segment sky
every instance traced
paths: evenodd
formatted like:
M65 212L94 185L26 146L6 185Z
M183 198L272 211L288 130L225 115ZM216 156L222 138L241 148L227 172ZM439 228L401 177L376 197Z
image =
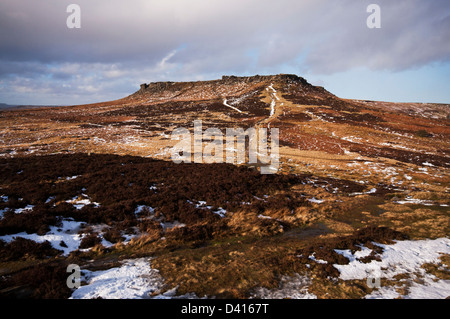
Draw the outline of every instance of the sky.
M161 81L189 81L218 79L223 75L264 75L286 73L300 75L313 84L323 86L338 97L380 101L450 103L450 1L442 0L248 0L0 0L0 102L15 105L72 105L113 100L127 96L138 90L141 83ZM73 21L72 11L66 12L69 4L77 4L80 9L80 28L68 28L67 20ZM367 20L373 21L373 11L366 11L371 3L379 6L379 28L368 28Z

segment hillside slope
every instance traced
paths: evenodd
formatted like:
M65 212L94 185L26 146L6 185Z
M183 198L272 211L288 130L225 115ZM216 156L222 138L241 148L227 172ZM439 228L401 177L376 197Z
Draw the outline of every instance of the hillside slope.
M0 296L67 298L74 292L65 285L67 263L77 263L85 270L84 287L75 297L111 297L108 291L123 291L116 286L96 289L92 283L103 274L100 270L110 269L109 277L127 270L134 279L138 271L148 272L145 280L131 297L189 296L227 298L341 298L448 297L449 276L450 132L450 106L442 104L396 103L342 99L296 75L247 76L225 76L218 80L189 82L158 82L142 84L138 91L120 100L86 105L0 111L0 276ZM276 174L260 175L259 166L245 161L233 165L222 163L175 163L170 160L172 148L180 141L171 136L177 127L194 133L194 121L200 120L203 132L212 127L224 134L230 128L279 128L280 164ZM382 287L368 286L364 277L375 268ZM160 274L147 269L150 263ZM418 254L407 255L412 250Z

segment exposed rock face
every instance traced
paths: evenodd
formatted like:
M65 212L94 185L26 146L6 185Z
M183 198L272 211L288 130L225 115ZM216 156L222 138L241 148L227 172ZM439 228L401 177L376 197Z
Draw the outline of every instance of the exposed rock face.
M300 82L304 84L309 84L305 79L294 74L279 74L277 75L272 75L264 76L258 75L245 77L231 76L222 76L222 82L225 84L240 82L247 82L245 83L254 82L264 82L268 81L281 82Z
M166 82L156 82L144 83L140 85L140 90L134 93L135 94L140 95L150 93L155 93L163 91L175 91L187 88L190 88L198 86L212 85L212 86L244 84L249 85L254 85L260 83L270 85L271 82L291 83L302 84L308 86L312 86L305 79L294 74L280 74L278 75L266 75L244 76L233 76L235 75L228 76L224 75L221 79L207 81L185 82L174 82L170 81Z
M166 90L170 88L174 83L175 82L154 82L147 84L145 83L140 85L140 89L137 93L154 92Z
M224 100L232 101L252 97L255 103L261 103L262 93L272 86L277 89L277 97L282 97L292 103L300 105L325 106L336 111L357 112L361 107L377 111L382 109L388 112L402 113L415 116L438 119L450 119L450 108L439 104L423 103L396 103L343 99L333 94L321 86L312 85L304 78L294 74L278 74L276 75L262 75L246 76L224 75L219 79L204 81L174 82L170 81L143 83L138 91L123 99L122 102L148 104L171 102L200 101L222 104Z

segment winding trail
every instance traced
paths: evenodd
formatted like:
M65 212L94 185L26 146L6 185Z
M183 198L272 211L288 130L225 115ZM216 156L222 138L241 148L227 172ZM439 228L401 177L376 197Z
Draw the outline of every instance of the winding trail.
M244 113L244 112L231 105L227 103L227 99L225 98L223 101L223 103L224 105L237 111L240 113Z
M276 96L276 91L273 87L273 84L271 84L267 89L267 91L269 87L272 91L272 93L270 95L272 99L270 106L271 107L270 116L268 117L273 117L275 113L275 110L276 102L274 98L275 97L278 101L279 99L277 95Z
M270 108L270 112L269 117L259 122L258 124L267 124L269 129L270 127L270 122L278 116L281 112L281 108L277 108L277 101L281 101L279 97L276 95L277 91L273 88L273 84L270 84L266 89L268 92L271 99ZM280 106L281 106L285 103L281 103Z

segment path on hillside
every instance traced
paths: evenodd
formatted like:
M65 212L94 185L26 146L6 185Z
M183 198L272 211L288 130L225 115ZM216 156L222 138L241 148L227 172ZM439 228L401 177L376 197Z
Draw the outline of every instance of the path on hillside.
M267 127L270 128L270 122L277 118L281 113L282 111L282 107L284 104L280 99L277 94L277 92L275 88L273 88L273 84L270 84L266 89L271 99L270 108L270 112L269 117L257 123L257 127L262 125L267 124Z
M237 111L240 113L244 113L244 112L231 105L227 103L227 99L225 98L223 101L223 103L224 105Z

